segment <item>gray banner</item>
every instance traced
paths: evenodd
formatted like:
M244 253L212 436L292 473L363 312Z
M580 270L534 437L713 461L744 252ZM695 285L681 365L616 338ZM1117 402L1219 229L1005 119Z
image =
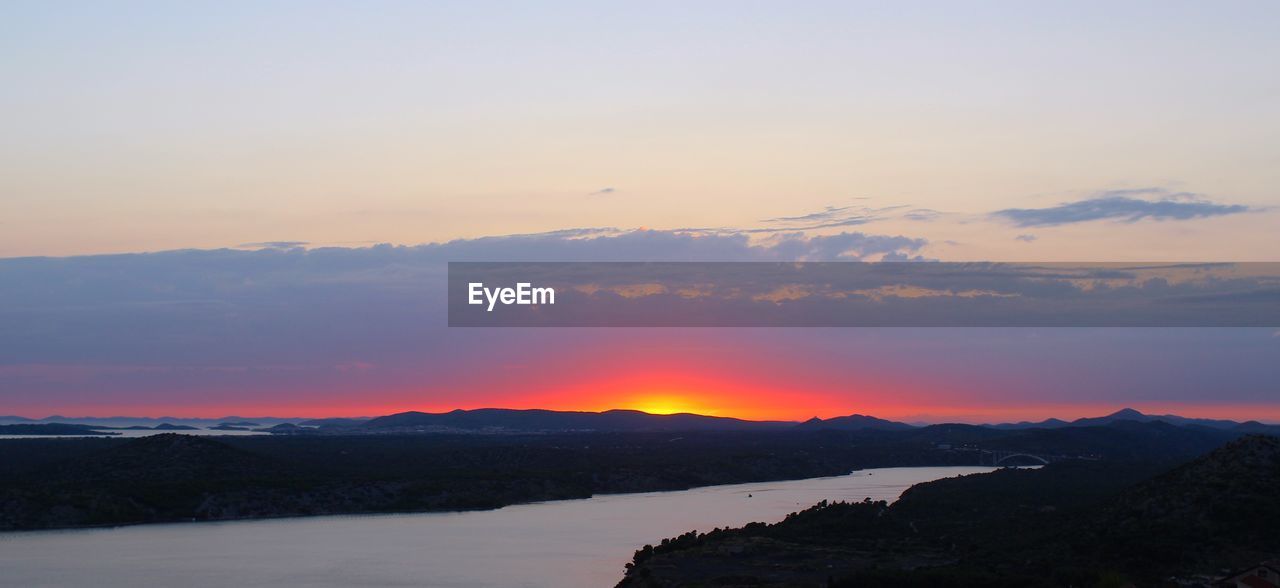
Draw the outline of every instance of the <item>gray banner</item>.
M1280 263L1052 263L824 262L805 263L739 262L709 263L633 262L502 263L450 262L447 299L450 327L568 326L573 327L737 326L996 327L1280 327Z

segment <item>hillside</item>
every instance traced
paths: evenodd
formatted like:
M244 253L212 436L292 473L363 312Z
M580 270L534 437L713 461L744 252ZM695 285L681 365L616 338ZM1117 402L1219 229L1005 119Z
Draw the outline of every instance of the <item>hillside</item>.
M1072 543L1082 555L1154 573L1175 564L1180 566L1235 567L1256 563L1280 553L1280 458L1280 437L1255 435L1236 440L1200 459L1143 483L1124 493L1074 530L1078 537Z
M880 430L908 430L914 428L912 425L860 414L822 419L815 417L797 425L798 429L818 430L822 429L849 430L875 429Z
M639 550L620 585L627 588L714 585L789 586L964 586L1058 586L1132 582L1140 586L1159 584L1169 578L1210 574L1268 559L1280 551L1280 505L1275 497L1280 484L1280 438L1251 435L1229 443L1207 455L1160 474L1160 466L1117 462L1062 462L1036 470L1006 470L927 483L910 488L898 502L823 503L771 525L754 523L740 529L688 534Z

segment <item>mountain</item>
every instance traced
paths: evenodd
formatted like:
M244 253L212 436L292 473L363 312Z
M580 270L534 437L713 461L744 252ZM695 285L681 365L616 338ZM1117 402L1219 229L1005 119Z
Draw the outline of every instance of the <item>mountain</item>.
M1247 432L1267 434L1277 434L1279 427L1275 425L1267 425L1254 420L1250 420L1239 424L1233 430L1243 432Z
M1040 428L1058 428L1068 426L1072 423L1056 418L1049 418L1038 422L1022 421L1015 423L1004 423L985 426L1000 429L1017 429Z
M195 427L187 425L179 425L165 422L151 428L154 430L175 431L184 430L198 430L198 427Z
M359 428L373 431L393 429L410 430L451 430L533 432L544 431L586 431L609 432L647 431L724 431L786 429L794 426L793 422L767 421L756 421L682 413L669 415L648 413L632 410L612 410L601 412L558 411L538 409L523 410L487 408L471 410L456 410L444 413L405 412L371 419Z
M281 434L294 434L311 430L291 423L282 423L270 427L251 429L254 431Z
M1215 429L1276 434L1280 434L1280 426L1263 424L1256 421L1249 421L1242 423L1230 420L1194 418L1171 415L1149 415L1132 408L1124 408L1105 416L1080 418L1070 422L1059 419L1052 418L1037 422L1000 423L986 426L993 428L1004 429L1053 428L1103 426L1124 421L1149 422L1160 422L1182 427L1191 426L1205 427Z
M862 430L866 429L879 430L908 430L917 428L909 424L882 419L876 417L858 414L822 419L814 417L795 426L799 430Z
M1235 429L1240 423L1228 420L1206 419L1182 417L1177 415L1148 415L1131 408L1125 408L1105 416L1089 418L1083 418L1070 422L1074 426L1091 426L1104 425L1119 421L1129 421L1148 422L1157 421L1179 426L1188 426L1195 425L1218 429Z
M117 426L97 425L90 425L76 424L76 426L102 430L125 430L168 431L178 431L199 430L199 427L184 425L179 425L167 422L153 426L143 425Z
M356 427L364 424L370 420L369 418L350 418L334 417L332 418L324 418L307 420L297 423L299 426L310 427L343 427L345 428Z

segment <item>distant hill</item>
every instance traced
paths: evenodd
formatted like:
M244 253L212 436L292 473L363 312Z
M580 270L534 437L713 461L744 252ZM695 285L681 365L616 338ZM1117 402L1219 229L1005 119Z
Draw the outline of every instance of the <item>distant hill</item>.
M954 432L964 428L974 438L989 437L980 430L1044 430L1108 426L1123 422L1160 423L1178 427L1193 427L1240 433L1257 433L1280 434L1280 426L1251 421L1244 423L1226 420L1188 418L1175 415L1149 415L1127 408L1105 416L1084 418L1068 421L1052 418L1037 422L1006 423L990 425L945 424L921 426L859 414L822 419L817 417L798 423L786 421L758 421L691 414L658 415L632 410L615 410L596 412L488 408L472 410L456 410L440 413L407 412L369 419L316 419L299 423L305 427L329 428L333 432L384 431L398 429L406 432L417 431L525 432L538 431L672 431L779 430L789 428L798 430L887 431L927 431L926 436L945 430Z
M347 428L360 426L368 422L370 418L348 418L337 417L333 418L324 418L307 420L297 423L299 426L310 427L343 427Z
M250 429L257 432L264 432L280 434L293 434L310 430L307 428L301 427L292 423L282 423L270 427Z
M180 431L199 430L199 427L185 425L181 425L165 422L154 426L142 425L118 426L94 425L75 425L78 426L88 426L94 429L107 430L126 430L169 431Z
M444 413L405 412L372 419L362 425L361 429L372 430L403 429L431 429L517 431L586 431L609 432L666 431L728 431L786 429L795 426L793 422L767 421L751 421L733 418L686 414L653 414L632 410L612 410L601 412L556 411L537 409L522 410L489 408L472 410L456 410Z
M839 430L860 430L864 429L883 430L907 430L917 428L912 425L904 423L882 419L876 417L858 414L822 419L814 417L795 426L799 430L820 430L824 429Z
M1055 418L1050 418L1042 421L1033 422L1029 421L1022 421L1014 423L1004 423L988 425L983 425L991 428L1004 429L1048 428L1056 428L1070 426L1071 422Z
M162 423L151 428L154 430L174 431L187 430L198 430L198 427L186 425L178 425L170 423Z
M1111 414L1100 417L1078 419L1072 422L1072 426L1088 426L1103 425L1122 420L1145 422L1157 421L1179 426L1197 425L1211 428L1226 429L1232 429L1239 426L1238 422L1225 420L1190 418L1173 415L1148 415L1131 408L1125 408Z
M1178 426L1197 426L1215 429L1280 434L1280 426L1263 424L1256 421L1239 422L1231 420L1192 418L1175 415L1149 415L1132 408L1124 408L1113 413L1098 417L1087 417L1069 421L1052 418L1037 422L1004 423L985 426L1002 429L1051 428L1103 426L1122 421L1149 422L1160 422Z

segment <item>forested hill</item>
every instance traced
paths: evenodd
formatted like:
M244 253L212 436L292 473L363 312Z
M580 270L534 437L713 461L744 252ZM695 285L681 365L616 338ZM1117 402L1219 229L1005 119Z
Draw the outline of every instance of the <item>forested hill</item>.
M691 533L639 550L620 585L626 588L710 585L793 586L1031 586L1158 585L1171 578L1192 578L1259 563L1280 553L1280 500L1280 437L1246 436L1170 471L1157 473L1158 466L1112 461L1055 463L1038 470L1005 470L926 483L911 488L892 506L881 502L821 504L773 525L753 524L740 529Z

